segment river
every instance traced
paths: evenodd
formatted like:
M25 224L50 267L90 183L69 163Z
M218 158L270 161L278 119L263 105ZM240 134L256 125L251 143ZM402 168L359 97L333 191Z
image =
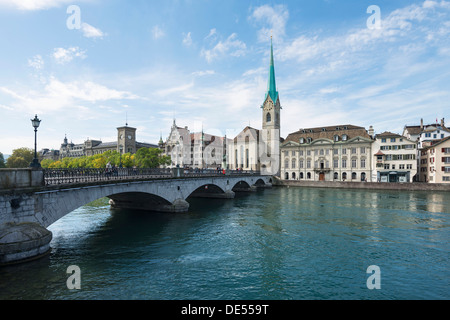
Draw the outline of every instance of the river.
M111 209L106 199L100 199L76 210L48 228L53 233L52 250L48 256L28 263L0 268L0 299L19 299L66 300L79 299L230 300L415 299L450 299L450 198L448 193L300 188L274 188L237 196L233 200L189 199L191 205L188 214L167 214ZM69 290L67 286L67 268L74 265L79 267L80 290ZM380 285L379 289L368 289L368 280L373 274L367 272L368 266L377 266L379 270L376 281Z

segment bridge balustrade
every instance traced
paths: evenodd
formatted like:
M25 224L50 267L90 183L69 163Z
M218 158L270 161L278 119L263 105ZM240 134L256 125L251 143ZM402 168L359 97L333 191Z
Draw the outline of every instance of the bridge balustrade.
M44 180L46 186L73 184L76 183L84 183L108 181L123 180L163 179L164 178L184 177L188 178L201 177L217 177L227 175L235 176L242 175L246 176L251 175L259 175L260 171L226 170L225 173L221 170L201 169L190 169L190 170L179 168L125 168L103 169L90 169L81 168L77 169L44 169ZM174 169L179 171L177 175L174 174Z

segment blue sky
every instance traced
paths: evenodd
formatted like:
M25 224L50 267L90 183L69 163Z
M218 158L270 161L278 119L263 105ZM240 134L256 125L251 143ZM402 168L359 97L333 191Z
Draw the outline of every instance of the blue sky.
M134 1L112 0L0 0L0 153L9 154L17 147L33 147L34 135L30 120L36 113L42 120L37 148L59 148L65 135L75 143L81 143L88 138L115 141L117 128L127 123L138 129L137 140L156 144L161 134L166 138L175 117L179 126L188 126L193 131L200 131L232 137L246 126L261 127L261 107L267 86L271 33L273 37L277 84L283 109L281 119L283 137L301 128L347 124L374 126L376 132L390 131L400 133L405 125L419 124L421 118L430 124L441 118L450 119L450 1L407 1L325 0L303 1L184 0ZM371 4L380 8L381 28L369 28L367 22L373 13L366 13ZM74 11L67 11L72 4L80 9L80 28L68 29L67 22Z

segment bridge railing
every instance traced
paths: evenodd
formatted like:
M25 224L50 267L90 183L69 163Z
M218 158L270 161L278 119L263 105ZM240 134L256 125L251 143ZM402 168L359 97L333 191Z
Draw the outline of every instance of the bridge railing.
M228 170L194 169L189 170L181 168L125 168L103 169L83 169L44 169L44 180L46 186L71 184L121 180L131 180L154 179L181 177L210 177L229 175L233 176L242 175L260 175L259 171Z

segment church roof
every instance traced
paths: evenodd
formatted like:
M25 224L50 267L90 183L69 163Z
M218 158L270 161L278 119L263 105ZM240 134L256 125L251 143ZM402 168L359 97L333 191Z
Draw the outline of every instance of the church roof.
M355 126L350 124L348 125L344 125L321 127L312 128L304 129L300 129L299 131L289 134L285 141L286 142L291 141L299 143L298 142L300 138L311 138L312 141L320 139L326 139L333 140L335 135L341 136L345 134L349 140L358 136L365 138L371 139L370 135L369 135L364 127Z

